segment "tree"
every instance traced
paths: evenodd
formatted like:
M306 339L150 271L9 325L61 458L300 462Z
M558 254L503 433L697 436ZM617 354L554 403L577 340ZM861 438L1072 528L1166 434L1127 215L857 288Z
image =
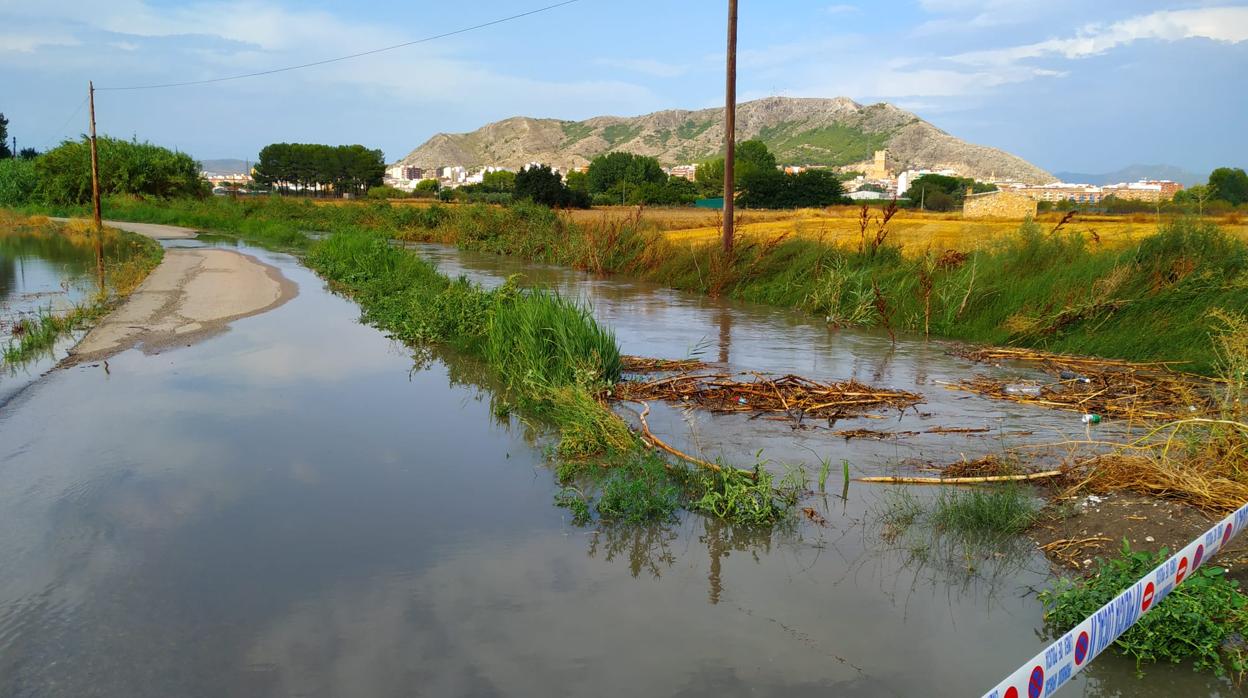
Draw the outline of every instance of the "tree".
M591 161L588 172L589 192L598 193L618 190L625 191L627 186L638 187L644 183L663 184L668 176L663 171L657 159L652 157L636 155L632 153L617 151L598 156Z
M841 183L834 173L824 170L807 170L797 174L790 175L774 170L755 170L740 181L742 192L739 198L740 205L745 208L791 209L796 208L829 206L845 201Z
M1187 205L1196 204L1198 215L1203 215L1205 205L1212 197L1213 193L1209 186L1205 185L1195 185L1186 189L1176 192L1173 199L1174 203Z
M516 173L505 170L498 170L484 173L481 185L481 191L501 193L509 193L513 192L515 187Z
M436 194L440 189L440 184L438 180L434 179L425 179L418 181L414 188L414 192L431 193Z
M586 193L590 192L589 178L587 173L579 170L574 170L569 172L565 179L566 185L572 190Z
M0 158L9 158L13 156L13 152L9 146L8 133L7 131L9 120L0 112Z
M1212 198L1230 202L1233 206L1248 202L1248 174L1241 168L1220 167L1214 170L1209 177L1208 186L1212 193Z
M587 194L569 189L559 174L546 165L525 167L515 176L515 199L528 199L534 202L551 207L589 207L589 198Z
M735 152L734 190L742 190L742 182L758 173L776 172L777 163L775 157L769 150L763 141L755 139L736 143ZM700 164L695 174L695 180L705 193L710 194L722 190L724 179L724 159L720 157Z
M29 147L21 149L18 155L22 160L33 160L39 156L38 152L35 148Z
M974 179L936 174L925 174L915 179L908 188L905 195L913 202L920 203L924 209L938 211L947 211L962 206L968 187L975 193L994 191L998 188L994 185L978 182Z
M273 185L283 192L292 189L320 192L330 188L334 193L362 195L371 187L380 185L383 181L385 168L382 151L358 145L330 146L326 145L278 143L269 145L262 149L255 170L255 178L258 183Z

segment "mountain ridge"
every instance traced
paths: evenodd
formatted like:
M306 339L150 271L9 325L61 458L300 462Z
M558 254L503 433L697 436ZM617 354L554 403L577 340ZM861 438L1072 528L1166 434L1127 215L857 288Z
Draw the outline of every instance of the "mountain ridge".
M769 97L739 104L737 118L737 139L759 138L767 143L782 164L827 166L844 171L862 170L869 163L875 150L888 149L890 169L954 169L964 176L1011 178L1030 183L1052 182L1055 177L1033 164L1000 149L968 143L950 135L912 113L884 102L864 106L846 97L824 98ZM438 133L396 163L426 168L453 165L472 167L492 165L514 169L534 161L566 168L585 166L593 157L616 149L656 157L664 165L688 164L708 159L721 153L723 109L712 108L699 110L669 109L631 117L598 116L580 121L513 116L464 134Z
M1055 172L1054 176L1065 182L1099 185L1114 184L1122 182L1132 182L1144 179L1167 179L1188 186L1203 184L1207 181L1207 177L1175 165L1161 164L1153 165L1133 164L1111 172L1096 174L1069 172Z

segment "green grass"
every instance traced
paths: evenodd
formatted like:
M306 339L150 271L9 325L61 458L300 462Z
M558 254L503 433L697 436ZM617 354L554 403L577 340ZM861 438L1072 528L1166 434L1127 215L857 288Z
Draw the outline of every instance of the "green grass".
M1248 636L1248 598L1239 589L1237 583L1227 578L1224 569L1213 565L1206 565L1190 575L1113 644L1117 650L1135 660L1138 668L1145 664L1160 662L1178 663L1192 660L1196 669L1223 675L1229 670L1238 676L1248 669L1248 658L1241 638ZM1132 552L1125 541L1120 557L1100 563L1096 576L1088 580L1062 580L1053 588L1040 594L1046 608L1046 623L1055 635L1066 632L1150 572L1169 556L1165 549L1158 553Z
M1209 336L1217 323L1212 311L1248 312L1248 245L1209 223L1179 219L1128 248L1105 250L1077 234L1052 233L1025 222L1016 236L972 253L958 264L937 264L939 251L911 260L887 244L873 252L822 244L817 239L741 240L732 259L725 262L714 245L676 244L646 224L616 221L580 225L544 207L528 205L401 206L382 201L332 207L275 197L238 200L217 198L200 201L147 202L117 198L107 200L106 215L133 220L178 224L233 233L270 246L306 249L311 243L300 231L356 228L403 239L453 242L462 248L607 273L621 273L680 289L802 309L838 327L889 325L896 331L922 332L953 339L1142 361L1183 361L1186 369L1211 375L1219 358ZM882 317L876 303L876 286L889 311ZM930 292L924 293L924 276L930 277Z
M12 338L0 353L0 366L16 367L33 359L50 353L59 339L70 332L86 327L106 311L107 305L101 302L96 302L88 305L78 306L69 311L59 314L53 313L50 309L40 310L37 314L23 318L15 323Z
M1039 508L1037 501L1028 490L1020 486L1007 484L1003 486L942 490L936 500L931 515L931 523L940 530L968 538L989 539L995 537L1016 535L1027 529L1034 521Z

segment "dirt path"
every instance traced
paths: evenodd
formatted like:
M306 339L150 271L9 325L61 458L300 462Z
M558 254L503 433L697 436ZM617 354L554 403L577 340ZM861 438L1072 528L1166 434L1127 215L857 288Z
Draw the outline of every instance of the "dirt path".
M72 363L103 358L136 346L148 352L178 345L188 345L224 331L232 321L264 312L282 305L297 294L297 287L275 268L247 255L231 250L204 248L167 248L161 263L123 304L92 329L71 351L67 360ZM157 239L184 239L195 236L195 230L171 226L109 221L106 225Z

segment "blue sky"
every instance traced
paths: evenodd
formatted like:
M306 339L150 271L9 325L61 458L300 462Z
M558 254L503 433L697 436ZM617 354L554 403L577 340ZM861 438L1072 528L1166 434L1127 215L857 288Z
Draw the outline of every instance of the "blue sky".
M1100 172L1135 163L1168 163L1203 172L1220 165L1248 166L1248 3L1130 0L940 0L825 2L798 0L741 0L739 94L742 100L766 96L848 96L861 102L888 101L913 111L959 137L1009 150L1047 169ZM665 108L701 108L722 103L725 6L724 0L581 0L575 4L475 32L351 61L273 76L204 86L97 94L97 119L103 132L177 147L201 158L252 157L262 145L276 141L359 143L382 148L391 162L439 131L469 131L489 121L517 114L575 119L601 114L633 115ZM0 104L20 145L42 147L85 130L85 109L76 113L89 78L102 87L208 78L310 61L407 41L540 7L555 0L355 2L316 0L224 0L180 2L165 0L0 0Z

